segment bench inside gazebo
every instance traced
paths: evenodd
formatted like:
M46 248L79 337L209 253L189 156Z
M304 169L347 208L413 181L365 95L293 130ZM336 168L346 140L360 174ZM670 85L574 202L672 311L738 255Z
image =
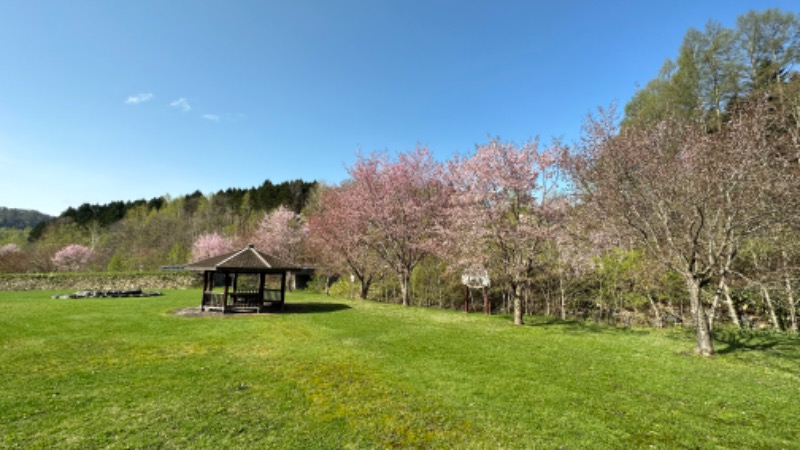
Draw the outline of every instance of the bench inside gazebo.
M202 272L203 280L203 290L201 302L201 310L217 310L223 312L255 311L260 312L273 307L284 308L287 273L299 270L299 268L257 250L251 244L243 249L192 263L185 266L186 270ZM220 290L214 289L220 286Z

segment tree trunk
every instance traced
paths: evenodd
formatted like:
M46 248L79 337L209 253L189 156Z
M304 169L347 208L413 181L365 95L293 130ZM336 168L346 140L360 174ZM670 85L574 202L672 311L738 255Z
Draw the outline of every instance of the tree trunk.
M360 290L359 295L362 300L366 300L368 297L369 290L371 286L371 279L367 280L361 279L360 286Z
M768 310L773 327L777 330L780 330L780 327L776 312L770 296L769 291L763 283L760 285L763 297Z
M734 304L730 294L730 290L726 282L726 278L722 276L716 289L711 309L709 313L709 326L713 331L716 311L721 297L724 297L731 321L737 329L741 329L741 324Z
M728 308L731 320L734 324L736 328L741 329L741 323L737 312L734 303L730 294L730 289L726 282L723 285L723 292L725 297L725 301Z
M515 284L513 294L513 303L514 325L524 325L523 317L522 292L522 284Z
M726 260L721 272L720 280L716 294L715 303L720 295L724 295L726 305L728 309L729 315L732 322L736 328L741 329L741 324L734 304L730 295L730 290L727 281L732 261L738 252L735 246L726 253Z
M288 291L292 292L297 289L296 288L296 278L294 272L288 270L287 275L287 285Z
M788 273L784 273L784 282L785 286L786 298L788 308L789 316L789 328L792 333L798 333L798 328L797 313L795 303L791 282L789 278Z
M696 279L693 275L684 275L689 293L689 297L696 330L696 347L695 352L702 356L711 356L715 353L709 327L704 308L701 302L700 291L700 280Z
M559 273L559 291L560 299L559 297L560 303L560 320L566 320L566 294L565 290L563 277L563 273Z
M551 305L549 299L549 295L542 295L544 302L544 315L550 318L551 314ZM529 305L527 309L531 314L535 314L535 305L530 302L530 295L531 289L526 289L525 300L526 298L526 306Z
M659 309L652 295L648 292L647 296L654 314L657 329L663 328L663 322L661 314Z
M411 270L404 270L399 274L400 281L400 285L402 301L402 306L410 306L410 296L411 298L410 288Z
M788 261L788 256L785 250L782 253L784 284L786 299L789 315L789 330L793 333L798 333L798 327L797 314L792 285L790 279L787 261Z
M720 277L720 282L715 292L711 306L706 314L708 323L709 330L713 333L714 326L716 313L721 296L722 292L722 284L724 283L724 279Z

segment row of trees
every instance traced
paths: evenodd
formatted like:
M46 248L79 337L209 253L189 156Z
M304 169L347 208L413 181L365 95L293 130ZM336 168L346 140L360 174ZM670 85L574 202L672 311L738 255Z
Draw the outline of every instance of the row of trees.
M425 147L394 155L383 153L359 155L343 184L310 188L299 202L282 202L286 207L253 208L253 193L233 191L208 197L199 195L132 207L113 225L67 218L48 226L32 249L0 248L0 263L7 265L11 255L27 255L26 269L48 270L65 265L54 256L68 244L81 244L91 250L94 269L129 270L184 263L251 243L286 260L316 266L321 286L378 300L459 308L465 300L460 274L488 272L492 283L490 299L494 306L513 314L514 322L522 325L525 314L535 313L627 323L690 323L697 332L697 353L714 354L712 335L721 320L736 328L761 323L776 329L798 331L797 294L800 252L800 80L792 70L800 55L798 17L790 13L770 10L742 15L735 30L727 30L712 21L704 31L689 30L676 63L668 62L663 73L633 97L620 121L613 106L585 119L582 140L576 144L491 141L441 163Z
M358 279L362 299L368 297L373 283L393 273L403 305L412 304L412 274L425 263L439 271L435 284L449 277L451 284L463 271L488 270L495 287L495 295L505 296L518 325L535 296L543 308L564 317L590 314L607 319L646 312L654 324L662 325L666 318L689 322L697 329L697 352L708 355L714 352L711 336L721 310L731 325L741 327L744 322L764 317L775 328L797 331L796 292L799 253L797 216L800 211L800 160L789 129L797 124L794 117L783 115L774 100L752 99L740 102L719 130L709 131L705 115L689 118L672 116L649 127L618 129L614 109L587 118L583 142L570 148L557 142L543 149L536 140L523 145L495 140L477 147L475 152L439 164L424 147L392 158L383 153L359 157L346 183L321 190L317 203L308 212L308 251L330 272L350 272Z
M763 304L776 329L785 326L796 333L798 326L794 296L796 272L798 195L800 191L800 162L785 127L794 125L775 110L774 103L754 100L730 113L722 129L709 133L705 120L671 117L646 128L631 128L618 132L609 117L598 117L588 123L587 140L569 157L569 167L580 201L579 208L598 222L592 227L601 232L618 234L615 247L641 249L665 272L676 274L683 282L691 308L693 323L698 332L697 350L705 355L713 353L711 333L718 307L724 305L731 323L741 327L741 307L753 303L741 301L738 309L732 293L733 285L740 290L756 287L764 295ZM786 323L779 322L776 305L770 299L770 284L784 284ZM769 268L757 261L772 261Z
M333 270L344 267L359 280L362 298L366 298L373 282L388 273L394 274L400 291L400 300L405 306L412 303L412 274L419 265L430 258L444 263L439 266L443 276L459 277L462 271L490 268L495 281L507 285L512 299L515 323L523 324L523 291L537 265L539 250L565 212L566 202L549 192L550 182L555 173L555 148L541 149L537 140L521 146L497 140L478 147L473 155L455 158L444 165L436 161L425 147L401 154L395 160L384 154L361 156L350 171L350 180L341 186L323 189L317 208L309 213L310 246L320 261Z
M668 60L659 76L640 91L626 107L621 131L614 128L607 117L594 120L588 133L592 143L580 149L584 170L573 171L587 205L604 205L591 213L635 232L636 242L666 270L681 276L688 292L698 333L698 351L705 354L713 352L710 336L718 306L723 305L732 324L741 327L743 309L753 304L752 297L759 297L763 313L774 327L797 331L796 294L798 246L798 168L800 164L800 81L794 68L800 60L800 17L773 8L762 12L752 11L739 17L735 28L730 29L712 21L703 30L689 29L675 62Z
M569 147L556 143L542 150L536 141L522 145L496 140L476 148L475 152L438 165L424 148L391 159L386 155L362 156L351 170L349 182L323 192L320 210L309 216L310 236L321 259L336 267L347 267L359 280L363 297L373 282L389 272L395 275L403 304L411 304L410 289L413 271L427 261L447 275L478 267L486 268L513 311L515 323L522 323L522 315L537 295L544 311L557 311L563 317L588 313L609 319L648 311L654 323L689 321L697 331L697 353L713 354L711 333L722 312L733 327L764 319L774 328L797 332L798 215L800 148L800 81L792 70L800 55L800 28L796 15L770 10L742 15L733 31L710 21L705 31L689 30L676 64L668 60L665 71L633 98L620 125L614 107L587 118L582 141Z

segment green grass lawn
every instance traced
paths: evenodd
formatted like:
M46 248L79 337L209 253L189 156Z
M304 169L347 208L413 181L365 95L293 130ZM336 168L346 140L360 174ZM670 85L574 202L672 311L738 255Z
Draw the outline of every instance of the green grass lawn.
M617 328L529 319L529 326L513 327L510 318L337 299L302 293L290 294L286 312L280 314L180 317L171 311L199 303L199 291L167 291L165 296L141 299L51 300L49 292L0 292L0 448L78 448L115 447L205 448L235 447L289 448L800 448L800 339L772 334L723 334L717 344L718 356L708 359L692 356L692 333Z

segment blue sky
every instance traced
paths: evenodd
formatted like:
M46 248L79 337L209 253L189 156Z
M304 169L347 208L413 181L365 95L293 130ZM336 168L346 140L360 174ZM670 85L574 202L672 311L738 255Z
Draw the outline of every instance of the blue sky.
M665 59L674 57L688 27L702 28L710 18L733 27L736 17L751 9L797 11L796 1L679 0L663 1L345 0L287 1L185 0L0 0L0 206L39 210L56 216L69 206L191 193L198 189L206 194L230 187L249 188L269 179L275 182L299 178L339 183L359 151L406 151L425 144L443 161L455 153L466 153L492 136L520 143L539 135L545 144L555 137L576 140L585 114L615 101L624 106L638 87L655 77Z

